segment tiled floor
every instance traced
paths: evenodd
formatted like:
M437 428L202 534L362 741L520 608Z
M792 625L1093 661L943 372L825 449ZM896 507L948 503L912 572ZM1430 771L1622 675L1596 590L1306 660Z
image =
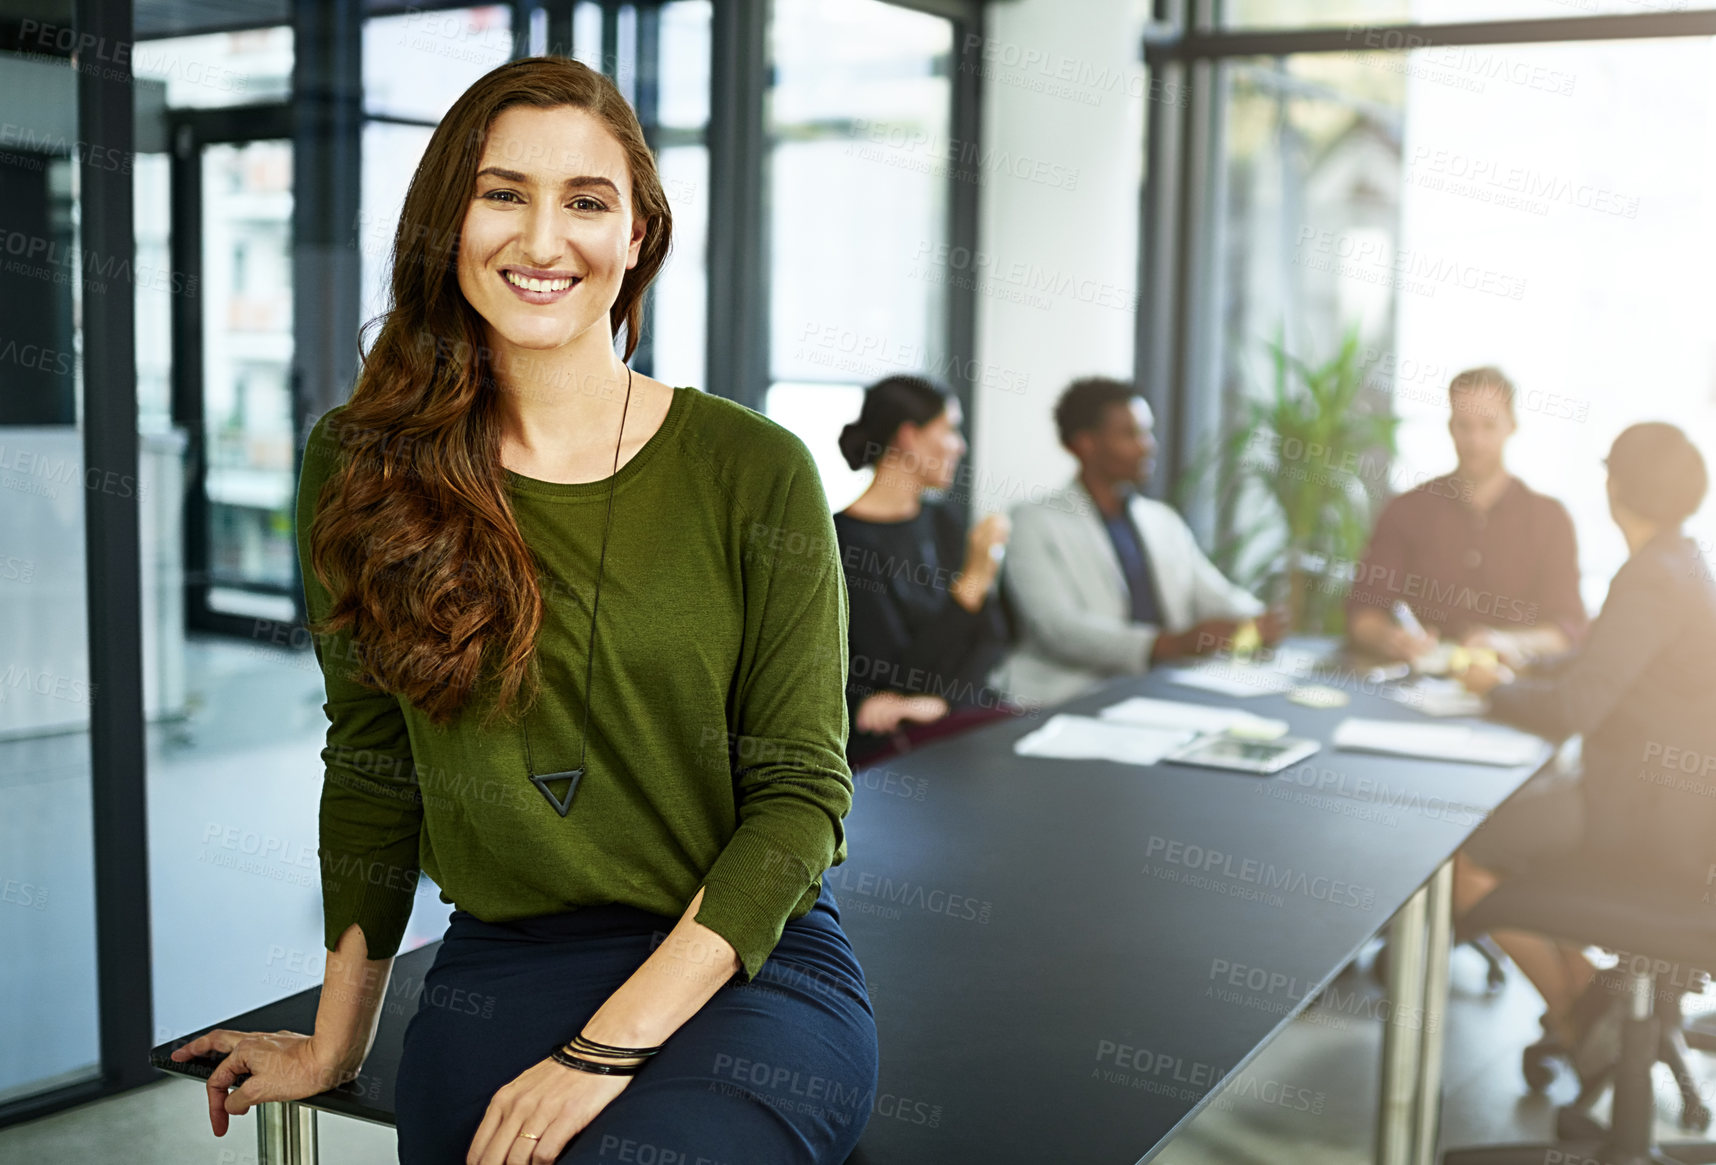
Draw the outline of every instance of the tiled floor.
M205 640L193 643L188 669L198 698L190 719L150 730L149 794L156 1027L163 1040L320 981L321 928L314 853L322 714L320 677L311 658ZM1352 973L1262 1051L1228 1090L1176 1136L1158 1160L1169 1165L1356 1165L1370 1160L1381 1030L1375 1005L1381 993L1366 974ZM68 1041L66 1030L42 1028L43 1017L88 1018L88 935L87 745L77 736L0 744L0 852L25 855L27 879L54 889L53 910L9 912L3 933L23 936L20 926L54 927L24 944L0 943L0 998L32 1003L0 1010L0 1068L9 1055L42 1071L39 1049ZM1550 1098L1529 1095L1519 1077L1519 1050L1537 1034L1540 1003L1517 973L1496 996L1483 994L1483 964L1464 948L1455 957L1445 1073L1444 1144L1451 1146L1542 1138L1551 1128L1554 1104L1571 1099L1571 1080L1558 1080ZM0 1132L0 1165L112 1162L124 1165L239 1165L255 1161L253 1117L236 1118L229 1136L217 1141L209 1131L203 1090L187 1081L165 1079L125 1095ZM326 1116L319 1128L325 1165L378 1165L396 1160L391 1129ZM426 881L406 940L409 947L440 936L447 911ZM1659 1132L1677 1139L1678 1098L1659 1066ZM18 830L50 813L84 826L56 834L51 845ZM60 951L62 965L8 956L5 948ZM1695 1058L1707 1101L1716 1096L1716 1063Z

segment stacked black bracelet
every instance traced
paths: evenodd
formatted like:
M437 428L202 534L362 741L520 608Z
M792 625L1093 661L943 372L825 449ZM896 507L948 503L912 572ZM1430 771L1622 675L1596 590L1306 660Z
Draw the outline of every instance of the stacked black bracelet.
M578 1034L567 1044L553 1051L550 1056L558 1063L574 1069L603 1075L635 1075L647 1060L661 1050L661 1045L645 1048L625 1048L594 1042ZM610 1064L591 1060L579 1053L634 1059L639 1062L626 1064Z

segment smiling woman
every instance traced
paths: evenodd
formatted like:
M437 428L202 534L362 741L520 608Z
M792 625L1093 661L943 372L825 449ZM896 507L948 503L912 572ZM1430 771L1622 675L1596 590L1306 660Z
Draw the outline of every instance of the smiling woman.
M253 1103L306 1096L359 1072L422 871L456 909L406 1034L395 1099L401 1160L420 1165L593 1161L627 1141L688 1159L838 1165L858 1143L878 1079L875 1025L864 981L822 874L846 858L843 825L854 787L844 756L847 607L830 511L809 450L788 430L737 403L632 373L643 295L668 252L672 216L635 115L609 79L572 60L539 56L497 67L462 95L436 129L406 195L393 253L392 299L349 402L323 416L308 439L298 497L298 549L330 725L319 823L327 966L314 1034L211 1032L178 1054L230 1053L208 1084L215 1132ZM843 1102L818 1105L735 1077L723 1065L767 1063L773 1080L822 1079ZM433 1002L459 995L494 1001L479 1015Z

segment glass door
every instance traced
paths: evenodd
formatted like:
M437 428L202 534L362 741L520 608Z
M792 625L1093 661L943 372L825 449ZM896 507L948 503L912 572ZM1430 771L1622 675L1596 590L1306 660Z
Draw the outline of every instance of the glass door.
M191 268L200 292L179 302L178 310L196 315L183 332L190 350L179 371L176 419L190 433L193 446L187 489L186 535L187 617L190 626L248 634L256 619L290 620L295 616L297 587L292 522L295 482L292 394L292 147L288 140L197 142L175 168L181 203L198 229Z
M65 144L81 141L73 76L68 68L27 55L0 51L0 87L10 94L6 117L19 144L0 153L0 211L13 257L0 264L0 1001L0 1107L92 1079L101 1071L90 730L94 697L89 660L85 498L108 484L100 471L84 465L84 326L91 297L128 294L127 273L99 261L80 262L78 163ZM129 474L112 486L146 494Z

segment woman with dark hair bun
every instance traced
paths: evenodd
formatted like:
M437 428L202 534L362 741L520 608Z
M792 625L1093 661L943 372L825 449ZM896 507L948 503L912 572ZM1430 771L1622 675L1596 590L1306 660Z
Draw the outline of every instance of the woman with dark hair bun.
M988 675L1006 653L1009 629L994 584L1009 530L1006 516L990 513L967 532L957 506L923 499L925 490L947 491L967 446L960 433L960 402L924 378L895 375L868 388L858 419L843 428L839 447L852 469L875 465L875 475L862 495L834 519L849 594L848 761L855 767L883 759L923 741L1020 710L988 684Z
M173 1056L224 1055L207 1084L214 1134L254 1104L311 1096L356 1077L372 1045L389 975L425 873L455 909L415 998L393 1087L400 1161L413 1165L570 1165L611 1160L614 1145L646 1146L660 1160L840 1165L862 1136L879 1084L875 1016L824 872L847 856L842 821L852 802L841 666L845 603L830 511L810 450L782 426L727 399L632 371L646 290L670 250L672 213L637 117L611 78L566 57L509 61L473 83L438 123L408 189L396 236L389 307L349 400L318 420L305 448L296 529L313 645L324 673L329 723L319 818L326 976L312 1033L210 1031ZM820 1081L814 1102L782 1081Z

